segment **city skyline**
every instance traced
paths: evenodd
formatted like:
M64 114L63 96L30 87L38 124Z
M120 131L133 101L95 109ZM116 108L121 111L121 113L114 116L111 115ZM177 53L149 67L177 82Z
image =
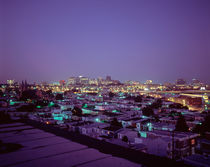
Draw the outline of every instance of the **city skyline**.
M60 81L66 82L67 85L69 81L69 79L75 78L73 79L80 78L86 78L91 81L92 80L99 80L101 79L105 81L106 81L108 76L109 77L112 79L109 81L118 81L122 83L131 82L129 81L138 82L141 84L148 84L148 82L152 82L149 84L177 84L178 80L184 80L180 82L185 82L185 84L192 84L196 82L197 83L204 84L210 84L208 83L203 81L197 78L193 78L189 80L188 80L184 78L177 78L177 79L170 82L164 81L166 82L157 82L151 79L143 80L145 81L133 80L126 80L122 81L116 78L112 78L112 76L108 75L102 77L100 76L93 78L94 77L90 77L79 75L81 76L71 76L67 78L58 80L48 81L45 80L41 81L28 81L27 79L17 80L10 78L6 80L2 81L0 81L0 84L5 84L9 82L15 83L19 83L26 82L30 84L35 83L45 83L50 84L54 83L58 82L56 83L62 82Z
M0 32L2 37L0 42L1 58L0 82L10 79L14 79L17 81L26 80L30 82L55 81L66 79L71 76L76 76L83 75L91 78L102 77L109 75L121 81L132 80L143 82L151 78L155 83L173 82L178 78L184 78L188 81L195 77L203 82L210 83L208 68L210 64L210 1L205 0L179 1L122 1L99 1L95 0L85 1L44 1L38 0L29 2L25 0L17 1L6 1L2 0L0 3L2 13L1 18L2 27Z

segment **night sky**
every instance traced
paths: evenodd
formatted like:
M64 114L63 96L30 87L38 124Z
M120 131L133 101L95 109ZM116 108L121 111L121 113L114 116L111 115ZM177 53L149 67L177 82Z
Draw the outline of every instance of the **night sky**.
M30 82L38 81L57 81L63 79L67 79L71 76L77 76L81 75L93 78L101 76L111 75L113 79L118 79L122 81L129 80L136 80L142 82L148 79L152 79L156 82L174 81L178 78L184 78L188 79L197 78L205 82L210 82L210 0L115 0L4 0L0 0L0 18L1 22L0 35L0 82L5 81L7 79L15 79L17 82L26 79Z

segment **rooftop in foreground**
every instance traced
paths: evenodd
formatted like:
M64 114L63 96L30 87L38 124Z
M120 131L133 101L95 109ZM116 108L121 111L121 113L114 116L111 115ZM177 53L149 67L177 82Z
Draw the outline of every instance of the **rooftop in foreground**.
M93 148L90 148L86 146L55 135L22 123L12 123L8 124L0 125L0 138L3 143L17 143L22 145L23 147L16 151L4 154L0 154L0 167L25 167L49 166L54 167L60 166L64 167L68 166L83 167L95 166L100 167L107 166L112 167L125 166L129 166L138 167L142 165L137 164L122 158L115 157L109 154L104 154Z

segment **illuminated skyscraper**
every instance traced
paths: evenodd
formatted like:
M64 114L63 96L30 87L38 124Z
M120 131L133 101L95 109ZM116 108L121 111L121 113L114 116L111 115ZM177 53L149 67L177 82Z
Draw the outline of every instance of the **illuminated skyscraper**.
M85 84L83 85L89 84L89 78L85 77L80 77L80 84Z
M60 80L59 82L60 86L65 86L66 84L65 80Z
M14 84L14 80L7 80L7 84L10 86Z
M70 77L68 80L68 84L71 85L75 85L76 83L76 77Z
M153 83L152 80L148 80L147 79L146 84L152 84Z

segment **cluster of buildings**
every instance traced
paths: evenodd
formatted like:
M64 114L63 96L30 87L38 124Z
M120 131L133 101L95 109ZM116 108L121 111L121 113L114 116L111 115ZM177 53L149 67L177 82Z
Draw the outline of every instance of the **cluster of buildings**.
M67 85L105 85L120 84L120 81L116 80L112 80L111 77L112 76L106 76L106 78L104 79L100 77L96 79L92 79L87 77L80 76L78 77L70 77L67 82Z
M125 147L160 156L176 159L182 159L195 154L197 149L203 152L210 149L210 139L201 140L199 134L192 132L197 125L201 125L205 117L205 112L209 110L210 102L208 87L206 84L206 90L196 89L182 89L166 90L174 86L170 84L166 85L158 84L154 84L150 79L143 84L138 82L130 81L123 83L113 80L108 75L105 79L90 79L86 77L73 77L69 78L68 83L61 81L57 84L29 84L25 82L18 84L11 80L6 84L2 84L0 88L1 97L0 100L0 111L5 111L10 114L13 119L25 117L48 125L57 126L63 129L102 140ZM189 132L181 132L175 131L176 125L180 115L184 116L186 123L189 128ZM24 91L33 91L36 95L35 99L31 98L20 101ZM32 112L17 110L23 106L32 105L36 105ZM177 80L176 87L190 86L182 80ZM153 112L151 115L145 114L144 108L151 107ZM201 83L194 79L194 84L198 86ZM37 99L47 105L36 103ZM154 107L158 101L159 100L160 106Z
M159 84L153 83L153 80L147 80L144 84L137 81L127 81L123 83L117 80L113 80L109 75L104 79L100 77L96 79L92 79L87 77L80 76L78 77L71 77L66 81L61 79L59 82L55 82L48 84L47 82L43 82L39 84L33 83L35 84L29 84L25 81L21 83L18 83L13 80L7 80L7 84L1 84L0 90L4 92L6 87L18 89L22 91L28 88L40 91L39 93L41 96L43 91L51 91L54 93L60 92L62 93L66 92L85 93L92 93L101 94L110 92L117 93L135 93L143 95L148 95L157 98L163 98L167 100L172 102L181 104L188 107L190 110L203 111L207 111L210 107L209 95L210 93L210 85L205 84L196 79L192 79L191 83L187 83L185 79L177 79L174 84L170 83Z

